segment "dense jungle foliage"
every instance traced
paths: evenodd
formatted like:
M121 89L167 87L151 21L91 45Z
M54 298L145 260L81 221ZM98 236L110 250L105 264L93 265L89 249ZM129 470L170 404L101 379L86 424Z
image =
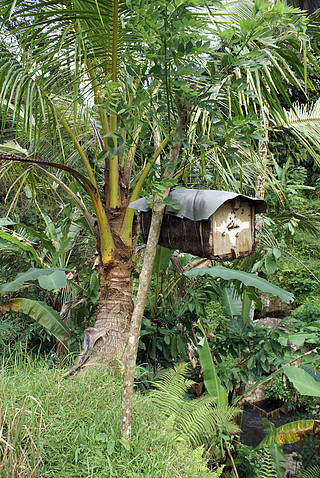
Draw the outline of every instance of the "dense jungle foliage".
M101 0L94 2L15 2L0 0L0 96L1 118L0 167L0 477L226 477L320 477L320 256L319 13L313 0L300 5L254 0L206 4L200 1L120 2ZM268 206L260 229L257 217L256 246L252 255L222 263L158 245L142 321L136 363L131 441L119 437L122 381L126 366L122 353L128 337L128 323L137 297L146 248L129 203L140 196L159 198L174 209L169 190L181 187L224 190L264 198ZM276 429L272 420L262 419L265 438L254 448L246 445L241 437L242 411L258 387L276 410L286 413L285 423ZM86 340L86 332L98 324L116 324L112 367L90 361L73 375L67 375ZM288 467L289 447L299 442L295 467ZM127 284L118 296L110 286L119 276ZM112 306L118 306L119 323L113 321ZM121 264L112 277L107 274Z

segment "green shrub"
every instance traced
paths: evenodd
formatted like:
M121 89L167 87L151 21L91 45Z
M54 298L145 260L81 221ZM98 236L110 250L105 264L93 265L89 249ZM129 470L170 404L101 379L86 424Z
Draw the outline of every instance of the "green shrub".
M224 309L220 302L216 300L215 300L208 302L205 307L206 324L206 328L209 330L213 330L214 331L218 329L221 325L222 324L229 320L228 319L225 314Z
M309 298L308 298L298 307L292 312L292 317L293 317L303 322L308 323L315 321L320 320L320 296L314 296Z
M38 324L32 319L24 315L20 315L16 313L7 313L0 316L0 356L5 359L9 359L13 354L17 353L22 349L32 350L35 354L42 353L45 355L51 351L55 343L55 339L42 326Z
M276 282L279 286L293 293L295 297L295 303L301 304L311 294L316 294L319 290L319 284L314 276L309 272L310 270L317 276L319 276L318 268L320 264L319 261L311 260L312 264L301 254L296 257L303 263L301 264L292 259L288 260L280 260L275 275Z
M268 383L265 392L265 397L275 402L278 407L285 405L288 410L293 410L301 408L307 408L312 406L315 402L315 397L303 396L299 393L289 380L287 380L282 374L278 374Z

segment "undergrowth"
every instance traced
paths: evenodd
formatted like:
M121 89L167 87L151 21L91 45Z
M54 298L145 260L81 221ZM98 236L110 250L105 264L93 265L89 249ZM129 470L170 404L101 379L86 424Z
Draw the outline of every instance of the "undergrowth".
M165 421L156 408L145 396L135 394L132 427L132 438L130 445L119 438L121 387L119 378L110 370L100 367L89 368L67 380L61 380L62 371L54 367L50 368L45 362L25 358L17 361L14 365L3 364L0 370L0 395L1 399L0 416L0 478L80 478L103 477L126 478L143 477L166 478L218 476L207 471L200 449L191 450L186 443L175 441L163 433Z

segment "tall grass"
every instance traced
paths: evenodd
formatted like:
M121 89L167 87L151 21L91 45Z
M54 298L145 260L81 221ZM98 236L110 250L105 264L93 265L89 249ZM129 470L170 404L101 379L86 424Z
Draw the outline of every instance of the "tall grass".
M39 406L39 412L34 409L30 410L28 404L28 397L26 397L23 404L20 408L15 407L13 403L9 404L0 403L0 455L1 459L0 468L0 476L13 478L24 477L38 477L41 464L41 435L44 428L42 409Z
M22 477L35 478L133 478L137 477L156 478L180 478L217 476L206 471L205 462L198 450L192 452L185 443L178 443L171 438L170 433L165 436L165 420L146 396L135 395L132 428L132 439L130 444L119 439L121 384L119 378L107 368L89 367L84 371L67 380L61 380L62 371L54 367L50 368L45 362L24 355L16 358L14 362L3 363L0 367L0 396L1 400L0 415L0 478L18 478Z

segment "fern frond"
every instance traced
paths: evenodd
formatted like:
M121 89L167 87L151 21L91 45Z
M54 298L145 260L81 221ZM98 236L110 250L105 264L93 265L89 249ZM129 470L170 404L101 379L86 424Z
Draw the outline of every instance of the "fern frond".
M299 470L298 475L297 473L297 478L320 478L320 465L312 465L310 466L309 466L305 469Z
M182 375L186 372L187 368L184 364L164 372L158 381L154 383L157 390L154 390L150 396L152 401L156 404L159 409L170 421L173 427L178 433L177 437L185 440L194 447L198 447L203 445L207 448L216 446L221 444L221 435L225 437L235 435L239 433L239 427L234 423L234 418L240 411L233 407L216 407L214 397L209 396L205 396L190 400L187 399L186 394L193 382Z
M185 374L187 370L187 364L179 364L173 369L169 369L162 373L159 379L153 384L157 389L166 393L174 395L177 397L184 397L190 388L193 383L193 381L186 378Z
M259 477L262 478L277 478L278 475L277 475L272 458L269 452L266 452L263 456L263 462L261 467L259 470Z

